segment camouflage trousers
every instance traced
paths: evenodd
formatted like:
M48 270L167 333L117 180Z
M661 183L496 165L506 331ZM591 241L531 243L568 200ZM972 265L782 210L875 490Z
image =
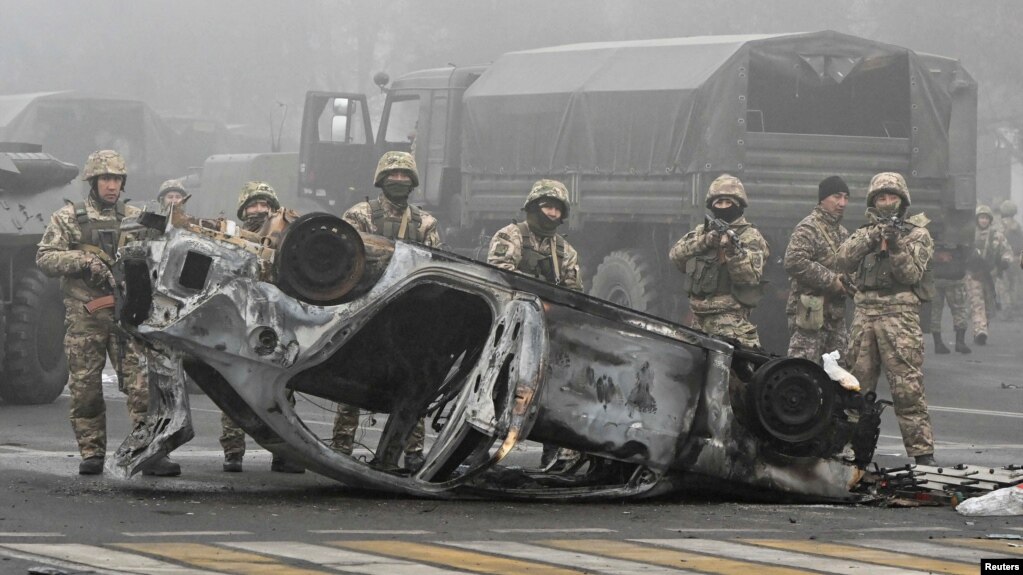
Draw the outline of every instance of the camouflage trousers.
M221 412L221 423L222 431L219 440L225 456L234 455L244 456L246 451L245 432L241 429L239 425L226 414ZM295 405L294 393L288 390L287 395L288 402L293 406Z
M225 457L232 455L244 456L246 450L245 437L245 433L230 417L221 412L221 420L222 432L219 439L220 445L222 446Z
M733 338L748 347L760 347L760 343L757 328L749 320L749 308L744 308L740 311L699 314L693 313L693 327L715 336Z
M333 432L331 448L351 456L354 448L355 436L359 423L360 408L339 402L333 426ZM414 428L405 447L405 453L411 453L423 451L425 442L425 419L420 419Z
M955 330L966 330L968 325L969 304L965 279L956 280L934 279L935 295L931 302L929 333L940 333L943 313L946 302L952 314L953 326Z
M791 357L797 357L810 360L820 365L822 362L821 355L837 350L844 355L848 344L847 331L844 317L832 318L826 318L820 330L813 331L796 328L794 316L789 316L788 321L790 340L787 355Z
M145 421L149 400L149 392L140 350L135 342L129 341L122 343L116 330L112 309L99 310L90 315L79 300L66 299L65 333L64 341L69 370L70 420L82 458L105 456L107 439L105 414L106 408L102 387L102 373L108 358L115 367L119 365L119 389L126 394L128 411L134 427Z
M845 358L847 367L859 381L863 393L875 391L882 367L889 383L894 404L894 409L900 428L907 454L913 456L934 453L933 433L925 396L922 367L924 355L924 348L918 310L906 310L880 315L869 314L857 307L851 331L849 349Z
M988 335L988 323L995 311L995 295L992 282L979 280L972 272L967 274L965 281L967 290L972 326L972 332L974 336L981 334Z
M1023 305L1023 271L1014 262L1008 269L1004 270L1002 274L996 277L995 286L996 292L1002 308L1003 314L1007 319L1011 318L1016 313L1020 312Z

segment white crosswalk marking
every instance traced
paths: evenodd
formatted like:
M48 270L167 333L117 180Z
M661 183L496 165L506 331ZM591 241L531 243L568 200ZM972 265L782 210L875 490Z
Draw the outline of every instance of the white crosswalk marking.
M635 539L636 542L661 546L694 552L711 554L745 560L846 575L850 573L861 573L873 575L928 575L924 572L832 558L825 558L806 554L722 541L701 539Z
M10 549L37 556L101 569L109 573L141 573L147 575L216 575L214 572L179 566L149 558L142 555L118 551L96 546L80 544L1 544L0 549Z
M221 545L247 551L310 562L344 572L374 575L393 575L397 573L413 575L464 575L464 571L454 571L417 563L327 546L302 543L298 542L273 541L269 542L242 542L222 543Z
M605 573L615 575L685 574L693 572L582 553L573 552L514 542L486 541L471 541L469 542L445 542L441 544L485 553L498 554L528 560L538 561L585 570L594 573Z
M919 555L933 558L974 563L982 559L991 557L991 552L947 545L916 541L892 540L865 540L863 541L850 541L854 545L903 553Z

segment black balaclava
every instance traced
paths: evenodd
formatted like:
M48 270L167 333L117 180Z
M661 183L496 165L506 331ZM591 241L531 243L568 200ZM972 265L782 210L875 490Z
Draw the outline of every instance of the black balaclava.
M247 215L245 218L243 227L248 231L256 232L261 229L269 217L269 212L255 212L257 213Z
M744 212L744 208L733 201L732 205L726 208L717 208L712 205L710 209L716 218L719 218L730 224L742 216Z
M386 179L381 183L381 187L386 198L392 203L399 207L403 208L407 206L409 197L414 189L412 181L387 181Z
M527 210L526 217L527 224L532 232L537 235L545 237L549 237L554 235L557 228L561 223L562 219L553 220L543 213L539 202L531 204Z

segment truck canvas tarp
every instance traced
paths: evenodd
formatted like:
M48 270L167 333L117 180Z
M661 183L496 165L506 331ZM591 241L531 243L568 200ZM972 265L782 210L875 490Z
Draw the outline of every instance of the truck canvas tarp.
M934 81L928 62L908 49L832 32L806 34L697 37L629 42L582 44L503 54L465 93L465 142L462 166L466 173L617 174L661 174L743 170L745 133L764 132L907 138L914 149L913 170L916 177L946 177L948 166L947 137L951 100L946 82ZM814 110L840 108L843 114L815 114Z

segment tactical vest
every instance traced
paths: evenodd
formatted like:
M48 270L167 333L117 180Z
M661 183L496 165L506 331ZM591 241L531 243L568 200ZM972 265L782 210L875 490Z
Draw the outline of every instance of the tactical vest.
M932 264L929 260L923 275L918 283L910 285L897 281L893 274L891 261L888 252L875 251L866 255L861 262L856 277L856 287L862 291L875 291L882 296L889 296L904 292L912 291L922 303L930 301L934 295L934 288Z
M758 306L764 294L763 283L756 285L735 285L732 281L726 263L720 260L716 249L712 254L705 254L693 257L687 261L685 274L688 279L688 293L690 298L704 299L717 295L730 295L742 305L750 308Z
M560 284L564 278L560 277L560 270L555 270L553 259L550 254L544 254L538 251L538 246L534 243L533 235L525 221L516 224L522 238L522 257L518 265L518 269L525 274L541 279L553 284ZM554 234L555 247L559 263L564 261L566 254L566 246L564 238L558 234Z
M81 232L81 241L76 245L70 247L74 249L82 249L86 246L97 248L106 254L111 260L115 259L119 241L120 222L125 216L125 205L123 201L119 201L114 205L116 220L93 220L89 218L85 202L78 202L74 204L75 217Z
M371 212L371 220L374 227L378 230L380 235L392 239L399 239L422 243L425 238L421 230L422 212L419 208L409 205L410 215L409 222L406 228L405 238L398 238L403 215L395 216L385 209L381 200L377 198L369 201Z

